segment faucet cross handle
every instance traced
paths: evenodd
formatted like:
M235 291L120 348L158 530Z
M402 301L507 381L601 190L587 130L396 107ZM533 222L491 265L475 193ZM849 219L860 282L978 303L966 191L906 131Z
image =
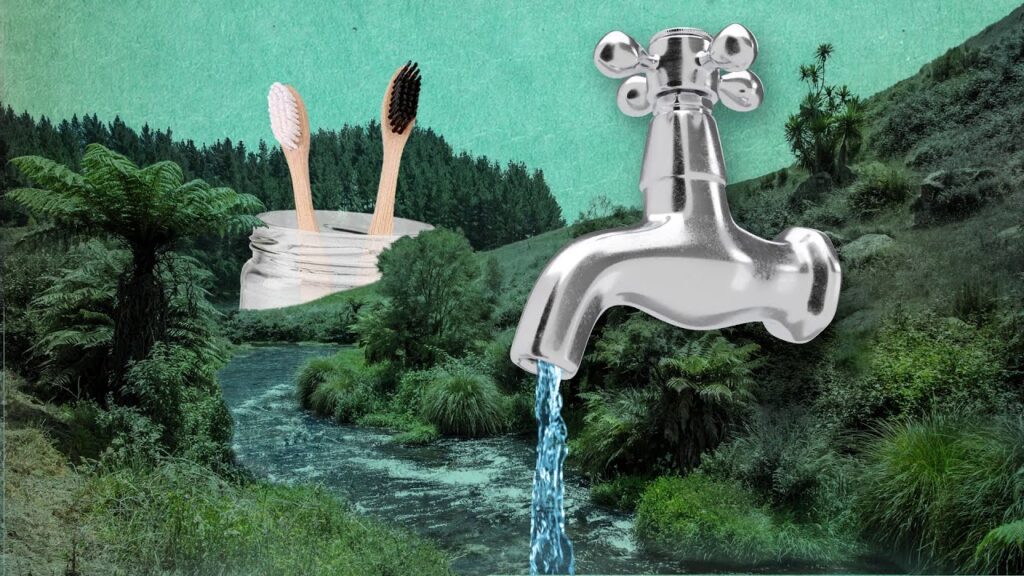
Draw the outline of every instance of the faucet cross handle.
M617 101L620 111L631 116L643 116L653 111L655 102L664 95L682 92L698 93L710 99L713 103L721 100L728 108L738 111L748 111L758 108L763 98L763 89L759 78L748 70L756 58L758 50L756 39L748 29L739 24L731 24L713 38L704 31L693 28L671 28L654 35L647 50L630 36L620 31L609 32L598 43L594 51L594 61L599 71L611 78L626 78L618 90Z

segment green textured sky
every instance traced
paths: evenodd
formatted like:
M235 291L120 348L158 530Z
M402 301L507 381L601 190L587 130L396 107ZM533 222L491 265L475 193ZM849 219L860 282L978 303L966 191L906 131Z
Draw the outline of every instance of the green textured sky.
M867 96L917 71L923 64L1009 13L1020 1L826 0L593 1L589 2L509 1L407 2L316 0L152 2L61 0L1 0L0 97L18 110L60 118L87 111L111 120L116 113L133 126L172 127L176 136L208 142L225 136L251 143L271 137L264 98L274 80L295 84L308 105L313 129L363 123L378 114L382 93L394 69L409 58L421 62L424 79L418 124L439 131L455 148L503 161L518 160L542 170L570 220L597 195L622 204L638 204L637 180L647 121L620 115L614 103L617 82L604 78L592 67L592 46L606 31L620 28L643 42L660 29L676 26L700 27L714 33L731 22L741 22L756 34L762 53L753 68L765 83L766 102L755 112L740 114L719 107L717 114L731 181L746 179L791 163L782 128L787 113L795 108L803 89L796 76L797 65L809 60L817 44L830 41L836 48L828 79L847 84L856 92Z

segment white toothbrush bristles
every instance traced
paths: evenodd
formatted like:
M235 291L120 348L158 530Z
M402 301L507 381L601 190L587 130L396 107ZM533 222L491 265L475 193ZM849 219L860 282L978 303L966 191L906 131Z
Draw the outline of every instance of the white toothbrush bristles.
M282 147L288 150L293 150L298 147L301 136L298 105L292 92L286 85L276 82L271 86L268 96L268 107L273 134Z

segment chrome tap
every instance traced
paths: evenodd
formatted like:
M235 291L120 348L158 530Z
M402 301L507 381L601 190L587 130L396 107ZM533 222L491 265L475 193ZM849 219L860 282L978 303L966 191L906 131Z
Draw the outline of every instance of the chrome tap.
M627 78L618 89L618 108L630 117L652 114L640 178L644 201L644 219L634 227L592 233L565 247L544 269L527 301L510 351L512 361L533 374L540 359L560 367L566 380L576 374L595 322L609 306L631 306L672 325L695 330L709 330L750 322L762 322L770 334L789 342L804 343L816 337L835 316L842 272L831 241L818 230L791 227L769 242L736 226L727 203L725 167L712 108L718 100L734 111L753 111L764 97L760 79L747 69L757 56L757 41L747 28L733 23L713 38L700 29L672 27L653 36L646 51L632 37L617 31L607 34L596 46L593 58L598 69L611 78Z

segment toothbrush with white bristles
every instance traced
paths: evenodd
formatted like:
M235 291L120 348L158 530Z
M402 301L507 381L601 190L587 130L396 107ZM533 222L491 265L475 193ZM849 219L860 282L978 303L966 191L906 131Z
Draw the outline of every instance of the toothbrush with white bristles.
M298 228L303 231L318 232L318 228L312 200L308 163L310 140L309 122L306 108L297 91L291 86L274 82L268 94L268 107L272 131L285 156L291 176Z

